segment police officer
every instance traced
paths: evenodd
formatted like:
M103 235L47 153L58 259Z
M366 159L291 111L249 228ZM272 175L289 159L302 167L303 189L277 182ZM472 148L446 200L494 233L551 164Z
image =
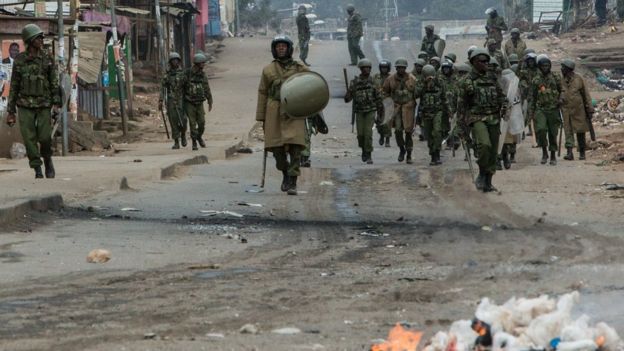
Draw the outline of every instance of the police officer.
M586 146L586 132L588 132L594 110L589 90L585 84L583 78L574 72L575 68L575 62L570 59L564 59L561 64L561 70L563 78L562 83L563 92L562 107L565 136L565 145L567 150L567 154L563 159L570 160L574 159L572 151L574 144L574 135L576 132L576 137L578 144L579 159L584 161Z
M436 71L437 73L439 70L441 65L441 61L439 57L435 56L430 59L428 64L432 66Z
M398 162L402 162L405 160L407 164L412 164L412 157L413 143L412 134L414 127L415 100L413 95L416 83L415 77L406 71L409 62L404 58L398 58L395 62L396 73L390 76L384 83L384 95L392 97L394 104L394 117L391 125L395 128L395 135L397 144L400 150L398 158Z
M298 32L299 49L300 51L299 57L304 64L310 66L306 61L308 54L310 38L310 28L309 21L306 15L307 10L305 5L300 5L298 9L298 15L296 21Z
M499 16L496 9L491 7L486 10L485 14L488 15L487 23L485 28L488 34L488 39L494 39L496 44L496 49L500 51L502 43L503 37L502 32L507 30L508 28L503 18Z
M459 118L464 128L469 129L476 147L478 159L479 175L475 182L477 189L487 192L496 191L492 183L492 178L496 171L497 151L500 132L499 121L501 117L501 111L506 107L506 97L497 81L488 72L488 65L490 61L489 53L483 49L474 49L471 54L470 59L473 69L459 84L458 93L458 108Z
M203 70L207 57L202 53L198 53L194 55L192 67L186 71L182 86L183 88L185 104L185 111L189 120L190 132L192 140L192 150L198 150L197 143L204 149L205 143L202 138L205 128L205 117L204 102L207 101L209 106L208 110L212 111L213 100L207 77Z
M361 15L355 11L354 5L350 4L346 6L346 10L349 16L348 21L347 34L348 46L351 59L351 65L356 65L359 59L366 58L360 47L360 40L363 35L363 27Z
M437 40L440 40L440 37L436 34L434 34L434 25L426 25L425 30L426 36L422 39L421 50L427 54L426 61L433 57L439 55L436 51L435 45L434 45ZM420 59L420 54L419 57Z
M562 87L561 78L557 75L551 72L551 60L545 55L539 55L537 62L539 71L533 79L529 88L529 118L535 121L535 133L537 137L538 146L542 148L542 157L541 164L546 164L548 161L548 150L550 150L550 165L556 165L557 137L559 129L561 125L560 116L560 110Z
M291 76L297 73L308 71L307 67L292 59L293 49L293 42L286 36L281 35L275 37L271 43L271 50L274 60L263 69L258 90L258 102L256 112L256 120L263 122L265 142L265 149L273 154L276 161L276 168L282 172L283 176L281 190L291 195L297 195L297 178L300 174L301 152L305 144L305 119L298 119L288 118L280 113L280 94L281 84Z
M489 52L490 57L495 58L499 65L499 73L503 70L509 68L509 64L506 57L504 55L499 49L497 49L497 41L491 38L487 41L488 54Z
M372 67L370 60L366 59L359 60L358 67L361 72L359 76L353 79L343 100L347 103L353 100L353 108L356 114L356 119L358 146L362 149L362 161L368 164L373 164L372 155L373 147L372 132L372 128L375 121L380 122L383 120L383 111L382 96L378 88L370 74Z
M452 53L449 53L445 55L444 58L446 61L450 61L453 65L454 63L455 65L457 58L456 54Z
M45 178L55 178L55 171L52 160L52 145L51 108L57 113L61 103L57 69L53 57L43 49L44 32L35 24L28 24L22 30L21 35L26 47L25 51L17 55L13 64L7 112L7 124L12 127L16 122L16 112L19 119L20 130L26 149L30 167L34 169L36 178L43 178L41 157L45 166Z
M525 50L528 51L525 55L524 61L521 67L518 75L520 82L519 86L520 90L523 107L523 112L525 116L525 121L529 128L528 135L533 135L532 124L529 118L528 108L529 90L531 84L534 77L538 74L537 63L537 55L530 49Z
M446 103L448 106L446 113L442 116L442 137L444 138L448 137L451 131L451 120L456 112L457 106L456 107L457 98L456 100L457 80L454 71L453 63L450 61L446 61L442 63L438 76L440 83L444 85L444 89L446 94ZM451 138L447 144L447 148L451 148L454 146L454 142Z
M448 116L449 112L446 97L446 89L444 84L438 79L436 69L430 65L426 65L423 69L423 79L417 83L414 94L414 98L420 98L420 113L422 113L422 120L431 159L430 166L440 165L442 163L440 157L440 151L442 142L443 124L443 117Z
M423 67L427 64L425 60L421 58L417 58L414 63L412 72L410 73L418 80L421 78Z
M386 79L390 76L391 68L391 62L387 60L383 60L379 62L379 72L373 76L373 80L377 88L382 96L383 98L383 85ZM385 121L386 123L383 123L384 121L380 121L376 126L379 134L379 145L385 145L385 147L390 147L390 138L392 135L392 129L390 125L390 121Z
M523 55L527 47L526 43L520 38L520 30L517 28L512 28L510 32L511 38L505 43L504 50L505 55L510 56L513 54L515 54L519 57Z
M163 111L163 102L166 100L167 113L172 131L172 138L175 140L172 149L180 149L180 139L183 148L187 146L186 134L187 126L187 118L182 108L184 103L182 94L183 92L183 84L185 77L185 73L181 66L181 58L178 53L174 52L169 55L169 68L162 79L161 84L161 92L159 102L159 110Z

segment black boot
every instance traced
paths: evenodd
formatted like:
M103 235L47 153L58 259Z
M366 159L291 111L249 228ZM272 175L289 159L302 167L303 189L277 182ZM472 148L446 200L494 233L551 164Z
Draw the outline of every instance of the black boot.
M442 163L440 153L440 151L437 151L436 154L436 165L441 165Z
M280 188L282 192L286 192L289 188L290 178L287 173L287 171L282 171L283 177L282 183L281 184L281 188Z
M382 146L384 145L385 138L384 136L380 134L379 141L379 145Z
M406 161L407 164L413 164L412 159L411 154L412 156L412 150L407 150L407 154Z
M51 156L47 158L44 158L45 172L45 176L50 179L55 178L55 171Z
M515 152L511 152L510 155L510 163L512 164L516 163L515 156Z
M546 164L548 161L548 154L547 149L546 147L542 147L542 155L541 164Z
M496 169L500 171L501 170L503 169L502 162L502 158L500 154L496 156L498 157L497 158Z
M485 184L483 190L483 192L494 192L498 191L492 184L493 173L489 173L485 175Z
M177 139L174 140L174 146L173 144L172 149L180 149L180 147L179 140Z
M38 166L34 167L35 174L35 178L38 179L44 178L42 171L41 166Z
M431 152L430 158L431 156L431 160L429 164L431 166L435 166L437 164L436 161L436 156L434 151L432 154Z
M385 147L390 147L390 137L386 137L385 140Z
M505 169L510 169L511 165L511 161L510 161L508 152L507 151L507 147L503 145L502 156L503 165Z
M578 146L579 154L579 160L585 160L586 158L585 154L586 148L586 144L585 133L577 133Z
M567 152L566 155L562 158L565 160L574 160L573 152L572 149L574 148L570 147L568 147L566 148Z
M187 145L187 140L185 136L183 134L181 138L181 143L182 147L186 147Z
M555 151L551 151L550 156L550 165L554 166L555 165L557 164L556 156L556 152Z
M290 180L287 192L288 195L297 195L297 176L293 176L289 178L291 179Z
M205 148L206 146L206 145L202 138L200 136L197 140L197 141L202 148Z
M366 163L369 164L373 164L372 155L372 153L370 152L367 153L367 158Z
M480 169L479 171L479 175L477 177L475 181L475 185L477 190L483 190L485 186L485 173L484 171Z
M196 139L192 139L192 150L198 150L197 141Z
M403 162L405 158L405 155L406 151L404 147L400 147L400 152L398 158L398 162Z

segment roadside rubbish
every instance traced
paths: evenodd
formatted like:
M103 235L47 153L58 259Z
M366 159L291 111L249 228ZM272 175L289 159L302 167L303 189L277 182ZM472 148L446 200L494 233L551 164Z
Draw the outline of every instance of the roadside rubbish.
M239 330L240 333L245 334L258 334L258 329L255 325L251 324L244 324Z
M241 214L233 211L226 210L222 211L212 210L201 210L200 212L205 216L215 216L221 214L223 214L238 218L240 218L245 217Z
M242 202L240 202L236 204L241 206L258 207L263 207L263 205L262 204L254 203Z
M624 185L613 183L603 182L601 185L605 187L606 190L624 190Z
M271 332L275 334L284 335L292 335L301 333L301 330L295 327L284 327L286 328L281 328L272 330Z
M87 259L86 259L88 263L103 263L108 262L111 258L111 252L107 250L103 249L95 249L88 253Z
M121 211L128 212L139 212L142 210L135 208L129 207L125 207L121 209Z
M14 142L11 147L10 150L10 155L11 159L21 159L25 157L26 155L26 149L24 145L24 144L18 142Z
M333 182L329 181L322 181L318 184L321 186L333 186L334 184Z

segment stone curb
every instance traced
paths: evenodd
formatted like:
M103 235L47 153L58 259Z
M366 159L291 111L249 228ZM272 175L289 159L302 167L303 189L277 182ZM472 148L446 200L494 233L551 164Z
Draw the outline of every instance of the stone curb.
M39 197L35 197L11 201L0 206L0 225L6 225L16 221L24 217L24 215L30 212L35 211L43 212L51 210L60 210L63 206L63 197L59 194L52 194Z

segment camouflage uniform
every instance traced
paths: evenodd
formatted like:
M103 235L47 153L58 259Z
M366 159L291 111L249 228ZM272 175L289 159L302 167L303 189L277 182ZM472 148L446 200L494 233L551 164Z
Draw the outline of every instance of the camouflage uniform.
M498 49L493 51L489 51L490 56L495 58L499 64L499 69L498 67L497 72L500 76L502 70L509 68L509 63L505 55Z
M526 44L522 39L518 38L517 42L515 44L512 39L510 39L506 42L504 47L505 55L508 57L515 53L518 57L518 58L522 58L524 56L524 52L527 48Z
M205 126L205 120L204 101L207 101L209 105L212 105L213 101L207 77L203 71L194 66L186 71L182 84L185 103L185 111L189 121L190 132L192 140L202 140Z
M310 36L310 28L308 19L305 13L300 13L297 17L296 21L298 32L298 37L300 54L299 55L300 59L305 63L308 55Z
M520 81L519 86L523 107L523 111L525 118L525 123L529 124L528 102L529 96L529 88L533 79L538 73L537 67L532 68L525 65L519 72L518 77Z
M366 58L360 47L360 40L363 35L363 28L362 19L360 13L354 12L348 19L347 38L348 42L348 46L352 65L356 65L359 59Z
M380 73L378 73L373 76L373 80L377 88L382 96L383 98L383 84L386 79L391 75L389 74L383 75ZM377 129L380 136L387 139L391 137L392 133L392 129L389 122L387 123L377 125Z
M439 156L443 135L443 117L448 116L449 110L447 95L446 84L436 77L431 80L424 79L419 81L415 89L415 98L420 98L420 112L422 115L422 121L425 132L430 155L432 156L432 165L434 156Z
M436 52L434 45L435 41L440 39L440 38L437 34L433 34L431 37L427 36L426 36L422 39L421 50L422 51L426 52L428 56L426 61L428 61L433 57L437 56L438 55Z
M502 42L503 38L502 31L506 31L508 28L504 20L501 16L497 15L497 16L493 18L489 16L487 20L486 28L488 32L488 39L492 39L496 40L497 45L496 49L501 49Z
M561 124L560 119L559 100L562 90L561 78L557 74L550 72L545 75L539 70L537 74L533 79L529 88L529 97L528 112L530 117L534 119L538 146L543 148L547 147L552 152L558 150L557 141L557 136Z
M373 150L373 138L372 127L375 122L377 111L383 111L382 96L377 85L372 77L365 78L358 76L353 79L350 84L346 102L353 100L353 107L356 114L356 119L358 146L362 149L364 162L369 157Z
M167 113L171 127L172 133L172 138L177 141L179 138L185 139L187 128L187 118L183 108L184 103L183 96L183 85L185 77L185 71L181 68L174 69L170 68L165 74L161 81L161 88L160 101L166 101L166 105Z
M450 132L450 128L451 120L456 112L457 108L457 86L458 82L454 75L447 76L440 71L439 78L440 82L444 87L446 94L447 112L446 110L445 114L442 119L442 128L443 136L448 136Z
M20 130L26 149L30 167L35 168L42 166L42 158L48 163L52 155L52 145L51 106L61 106L61 98L60 94L57 67L52 56L43 49L33 57L27 50L16 57L13 64L7 112L13 114L17 113L19 120Z

